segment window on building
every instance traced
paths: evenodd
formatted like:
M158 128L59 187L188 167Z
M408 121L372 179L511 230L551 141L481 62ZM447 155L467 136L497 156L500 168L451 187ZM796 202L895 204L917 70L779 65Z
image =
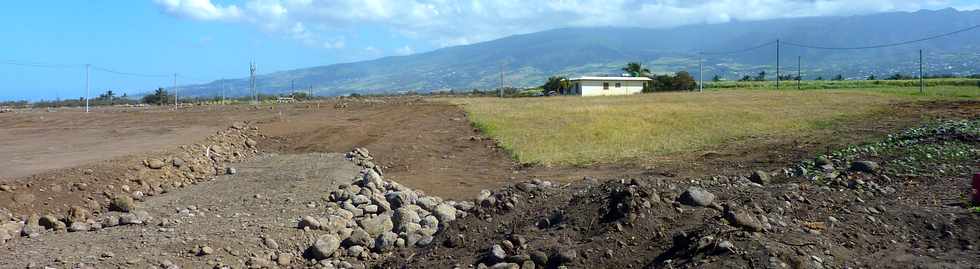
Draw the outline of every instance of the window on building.
M615 82L615 87L618 88L622 87L621 86L621 83L617 82L616 84Z
M603 88L604 90L608 90L609 88L609 84L608 82L604 82L603 84Z

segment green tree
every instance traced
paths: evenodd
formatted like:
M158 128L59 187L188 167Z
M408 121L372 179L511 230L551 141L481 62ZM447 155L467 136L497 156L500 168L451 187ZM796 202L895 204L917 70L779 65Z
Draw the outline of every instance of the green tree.
M768 74L764 71L762 71L758 73L758 75L753 79L756 81L766 81L766 74Z
M630 62L621 70L629 74L631 75L629 76L636 77L647 76L651 73L649 69L643 67L641 66L643 65L638 62Z
M836 81L840 81L844 80L843 76L840 74L837 75L832 79Z
M867 79L868 80L877 80L877 77L873 74L871 75L869 75Z
M713 82L718 82L722 79L718 76L720 75L714 75L712 79Z
M680 71L675 74L672 80L672 89L677 90L687 91L695 89L697 87L697 83L691 75L686 71Z
M825 79L821 76L818 76L815 80L821 81Z
M569 80L565 77L561 76L553 76L548 78L548 80L541 88L543 89L545 94L547 94L551 92L562 93L567 89L571 89L571 84Z
M170 94L162 88L158 88L153 94L150 94L143 97L143 103L149 104L162 105L166 103L170 98Z

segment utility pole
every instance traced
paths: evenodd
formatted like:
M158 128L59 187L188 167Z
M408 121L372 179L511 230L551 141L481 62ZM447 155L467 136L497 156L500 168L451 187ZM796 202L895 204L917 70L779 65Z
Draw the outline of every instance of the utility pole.
M780 82L780 41L778 38L776 41L776 89L779 90Z
M801 73L801 56L798 56L798 74L796 79L797 81L797 86L798 90L801 90L801 82L802 78Z
M699 52L699 92L703 92L703 87L704 83L703 76L703 54Z
M174 73L173 76L173 80L174 100L174 109L177 110L178 108L178 98L179 100L177 85L177 73Z
M257 92L255 86L255 78L256 66L254 62L250 62L250 90L253 95L253 104L258 104L258 99Z
M90 110L89 105L89 95L90 97L89 88L89 73L90 64L86 64L86 82L85 89L86 87L85 102L85 111L87 114Z
M226 103L225 96L226 85L223 77L220 81L221 81L220 85L221 97L221 105L223 105Z
M924 85L923 80L924 82L923 75L924 77L923 70L923 56L921 48L919 51L919 82L920 94L924 94Z
M499 97L502 98L503 98L504 83L504 64L505 63L501 62L500 71L500 87L498 91Z

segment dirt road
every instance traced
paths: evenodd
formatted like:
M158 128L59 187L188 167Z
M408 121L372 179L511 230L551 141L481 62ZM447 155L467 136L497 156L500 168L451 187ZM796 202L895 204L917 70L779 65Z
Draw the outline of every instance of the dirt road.
M341 154L323 154L313 153L296 155L269 155L239 165L239 174L221 176L212 181L148 198L139 206L153 217L152 226L134 225L113 227L91 232L58 233L50 232L36 238L23 238L0 246L0 268L24 268L30 265L70 268L79 264L97 264L99 268L148 268L169 261L183 268L211 268L218 262L241 269L252 255L268 259L271 254L298 253L305 247L307 234L295 227L297 218L322 210L321 195L344 181L349 184L359 170ZM199 244L215 249L215 254L203 257L188 252ZM278 247L272 248L263 243L265 238L276 240ZM156 226L165 219L173 225ZM301 258L296 258L297 264L302 264Z

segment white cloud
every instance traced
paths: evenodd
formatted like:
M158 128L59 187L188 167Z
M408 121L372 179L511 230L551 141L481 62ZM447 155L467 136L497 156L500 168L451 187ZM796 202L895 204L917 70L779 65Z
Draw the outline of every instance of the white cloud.
M399 48L396 49L395 52L398 55L409 55L415 53L415 50L410 46L406 45L406 46Z
M398 33L404 37L422 41L436 47L474 43L514 34L520 34L562 27L593 26L667 27L689 24L815 16L864 14L889 11L910 11L954 7L962 9L977 8L952 0L690 0L562 0L540 1L504 0L245 0L244 10L234 5L216 5L207 0L154 0L168 13L201 20L212 20L238 18L258 26L265 31L283 33L308 45L333 49L345 47L344 40L323 38L344 31L356 31L365 25ZM404 47L390 52L402 54L415 51L410 47Z
M242 12L237 6L233 5L222 6L220 5L215 5L208 0L154 0L155 3L162 7L164 11L170 14L198 20L230 20L239 18Z

